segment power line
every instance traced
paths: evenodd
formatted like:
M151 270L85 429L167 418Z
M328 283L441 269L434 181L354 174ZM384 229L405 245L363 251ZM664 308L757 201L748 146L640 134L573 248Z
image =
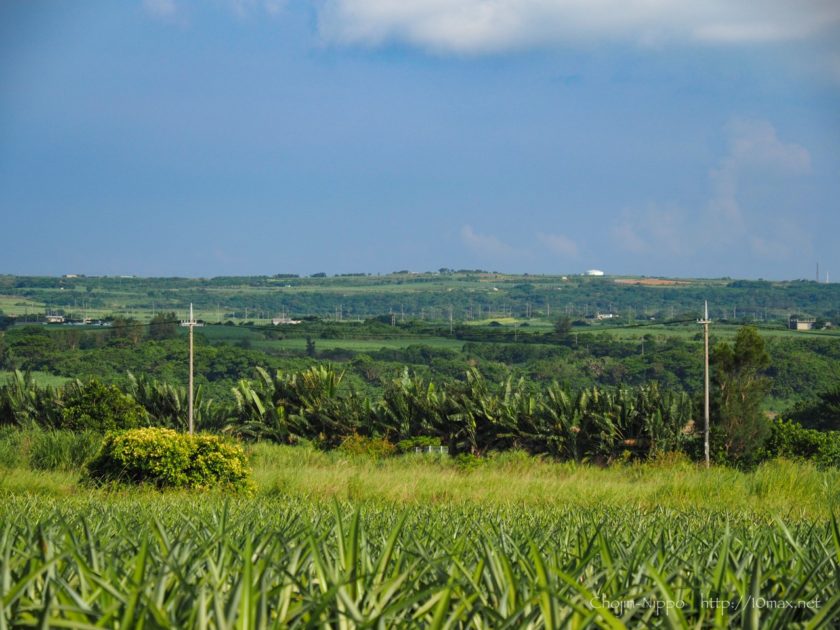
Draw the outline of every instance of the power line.
M616 325L599 325L589 330L578 330L575 332L588 333L595 333L603 331L633 329L637 328L669 326L689 323L696 324L697 319L682 319L680 320L657 321L640 323ZM81 326L69 328L94 333L171 324L180 324L182 320L165 320L153 322L139 322L128 324L122 324L116 327L107 325L103 326L85 327ZM808 331L798 331L797 336L803 337L807 336L812 338L829 337L840 337L840 332ZM273 324L258 324L244 327L253 330L278 330ZM44 329L50 332L60 332L68 329L66 324ZM380 337L369 336L368 339L392 339L394 335L384 335ZM211 323L201 320L207 326L227 326L221 322ZM39 322L24 322L19 326L36 326ZM736 326L741 324L731 324L724 322L717 322L721 326ZM440 328L448 329L448 322L444 322ZM487 326L468 326L472 328L481 329ZM434 322L428 322L427 325L434 326ZM539 334L539 331L527 334ZM410 336L411 331L406 331Z
M76 326L74 324L72 329L81 330L85 332L107 332L115 330L121 330L133 328L139 328L171 324L180 324L180 320L163 320L165 321L145 322L139 322L127 324L121 324L117 326L109 325L92 325L92 327L85 327L86 325ZM58 332L69 329L65 323L63 328L52 327L45 329L50 332ZM24 322L21 326L35 326L40 322Z

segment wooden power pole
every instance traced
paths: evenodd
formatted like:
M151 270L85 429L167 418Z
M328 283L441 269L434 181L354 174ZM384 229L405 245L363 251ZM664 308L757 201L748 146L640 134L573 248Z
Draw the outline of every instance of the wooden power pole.
M190 307L190 314L189 321L182 321L180 326L186 326L189 330L189 380L188 403L188 411L189 417L188 422L190 436L194 433L194 335L193 331L194 327L204 325L195 321L193 311L193 305L191 302Z
M710 320L708 314L708 304L706 300L704 310L704 318L697 323L704 326L704 357L705 361L704 380L704 452L705 464L708 469L710 463L710 386L709 363L709 328Z

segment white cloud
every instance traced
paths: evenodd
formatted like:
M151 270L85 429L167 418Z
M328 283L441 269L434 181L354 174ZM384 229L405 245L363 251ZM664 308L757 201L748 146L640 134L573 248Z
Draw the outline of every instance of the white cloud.
M774 127L766 121L738 120L729 125L729 152L710 173L713 194L708 206L708 212L716 233L723 227L730 240L741 236L748 228L738 197L739 188L746 172L759 170L765 177L802 174L810 172L811 162L809 151L798 144L780 142Z
M754 257L770 260L792 260L798 258L810 259L813 254L813 245L809 236L800 225L783 219L778 219L761 235L757 234L749 237L748 241L751 253Z
M678 208L665 208L653 205L641 211L626 212L611 230L611 237L615 245L628 252L641 255L690 256L702 250L708 253L718 253L732 247L741 248L758 257L792 258L797 252L803 253L811 250L811 240L800 227L787 221L769 218L765 208L743 207L741 190L759 184L764 191L780 189L790 177L805 175L811 171L811 156L803 146L780 140L774 127L766 121L738 120L728 124L728 148L726 153L709 172L709 200L692 214Z
M262 13L272 17L282 14L286 7L287 0L221 0L221 7L228 9L236 18L245 18ZM142 0L142 6L146 13L155 18L165 21L185 23L185 13L189 12L190 7L188 3L172 0Z
M246 18L257 14L261 11L270 16L276 16L282 13L286 6L286 0L224 0L236 17L241 18Z
M281 14L284 10L286 6L286 0L265 0L263 3L263 7L266 13L273 16Z
M476 233L470 225L465 225L461 227L460 235L462 242L474 253L486 257L508 257L517 253L515 249L509 245L503 242L494 235Z
M537 239L543 246L556 255L567 258L576 258L579 250L577 243L565 235L545 233L537 233Z
M174 0L143 0L143 7L145 11L156 18L169 19L173 18L176 16L178 8Z
M374 45L390 42L400 42L438 51L475 53L602 40L639 43L644 45L674 42L687 42L741 44L805 39L836 28L840 22L840 4L834 0L706 0L702 2L695 0L323 0L318 7L319 30L325 40L338 43Z
M769 122L756 120L736 120L729 125L730 139L730 155L728 159L733 160L740 164L755 164L764 165L795 173L809 172L811 164L809 152L803 147L793 143L785 143L779 140L775 129Z
M684 255L691 251L692 247L689 237L690 230L685 212L678 208L668 208L652 205L640 212L625 212L620 221L611 229L611 237L616 244L626 251L636 254L648 254L653 253L671 256Z
M616 245L622 249L631 253L638 254L650 253L651 245L641 237L638 232L641 231L638 225L630 218L626 217L611 229L611 236Z

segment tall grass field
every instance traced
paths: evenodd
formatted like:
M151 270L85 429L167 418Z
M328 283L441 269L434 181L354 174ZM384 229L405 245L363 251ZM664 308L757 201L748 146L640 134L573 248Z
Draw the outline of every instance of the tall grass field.
M835 628L840 618L840 473L800 463L774 460L749 473L716 467L708 471L680 459L607 468L551 463L512 452L477 463L419 454L376 459L340 452L259 444L249 448L256 490L250 494L162 492L149 488L95 488L83 482L79 451L96 449L96 436L71 437L60 432L5 431L0 437L0 451L24 454L0 460L0 627L131 628L647 628Z

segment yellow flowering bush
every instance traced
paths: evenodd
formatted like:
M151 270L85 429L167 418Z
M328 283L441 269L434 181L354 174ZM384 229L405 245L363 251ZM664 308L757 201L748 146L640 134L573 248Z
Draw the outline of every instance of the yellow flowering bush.
M190 435L163 428L142 428L119 432L108 433L98 454L87 466L87 473L90 479L97 483L118 482L122 483L151 484L161 488L198 488L203 489L221 487L247 490L250 486L249 470L245 453L240 445L215 435L204 434Z

